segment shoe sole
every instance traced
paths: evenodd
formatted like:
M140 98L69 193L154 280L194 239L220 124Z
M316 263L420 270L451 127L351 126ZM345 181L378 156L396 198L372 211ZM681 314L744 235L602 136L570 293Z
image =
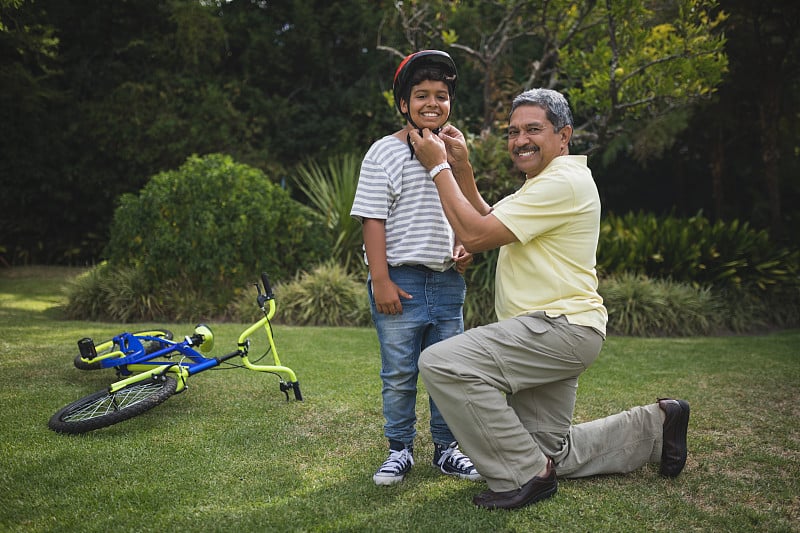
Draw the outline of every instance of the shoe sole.
M402 482L405 476L373 476L373 480L376 485L381 486L388 486L396 484Z
M679 424L675 436L679 442L687 443L688 433L688 425L690 417L690 406L688 402L684 400L675 400L678 404L680 410L680 414L676 414L673 423ZM660 470L660 474L665 477L674 478L678 476L684 469L688 454L688 442L681 458L675 463L670 463L668 468L665 468L663 461Z
M555 486L529 500L510 505L506 505L490 502L482 502L479 498L473 499L473 504L480 508L488 510L513 510L523 508L540 502L550 498L556 494L558 490L558 485Z
M437 465L433 465L434 468L438 470L441 474L459 478L462 479L472 481L484 481L482 475L478 473L474 474L465 474L453 472L447 472L443 470Z

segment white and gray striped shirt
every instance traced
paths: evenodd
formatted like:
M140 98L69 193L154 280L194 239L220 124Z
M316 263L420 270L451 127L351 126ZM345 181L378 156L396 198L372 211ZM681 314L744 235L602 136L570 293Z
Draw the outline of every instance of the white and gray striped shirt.
M423 265L436 271L444 271L453 265L454 234L444 214L436 188L425 169L416 158L411 159L408 145L394 136L386 136L375 142L368 151L362 163L357 189L350 215L361 221L366 218L385 220L387 262L391 266L408 265Z

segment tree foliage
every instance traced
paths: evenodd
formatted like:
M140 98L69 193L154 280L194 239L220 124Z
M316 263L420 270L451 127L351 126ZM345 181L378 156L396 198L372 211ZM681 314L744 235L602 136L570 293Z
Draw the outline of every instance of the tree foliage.
M190 154L222 153L263 171L277 183L291 183L297 164L313 159L319 163L341 153L363 153L374 139L400 127L401 121L387 97L399 58L416 49L434 47L449 50L458 64L460 80L452 119L471 135L500 136L511 98L526 87L545 86L566 92L576 110L576 151L597 154L592 163L607 208L620 212L645 205L691 213L704 208L718 216L770 221L774 228L791 228L796 212L790 199L800 196L796 120L798 69L796 20L798 3L785 0L757 4L738 0L503 0L345 0L227 1L163 0L87 1L67 0L0 0L0 118L5 128L0 140L0 242L10 263L86 263L101 259L114 203L123 194L140 190L151 175L180 166ZM732 54L730 72L726 74L726 54ZM755 123L759 135L747 135Z
M502 122L510 100L525 88L545 87L566 91L578 120L573 140L587 152L606 148L611 144L637 147L635 154L641 161L661 152L652 149L668 145L686 125L686 108L715 92L727 69L724 37L719 30L727 15L719 10L717 0L672 0L668 2L644 2L640 0L505 0L483 1L439 0L435 2L398 2L395 23L401 25L407 46L414 48L438 45L461 52L483 76L482 96L484 113L481 128L487 130ZM633 139L643 136L649 140L636 144ZM391 44L383 44L382 49L393 50ZM653 121L658 121L659 128L651 128ZM672 112L677 119L665 120Z
M637 159L644 160L660 154L686 126L687 111L699 100L706 99L716 91L727 69L728 60L724 52L725 38L717 32L725 18L724 13L711 14L717 6L715 1L697 0L678 0L668 7L655 10L636 0L608 0L598 3L593 18L596 22L589 22L585 31L561 50L560 59L564 66L564 84L575 114L585 121L576 128L575 143L590 145L590 150L623 140L633 148Z

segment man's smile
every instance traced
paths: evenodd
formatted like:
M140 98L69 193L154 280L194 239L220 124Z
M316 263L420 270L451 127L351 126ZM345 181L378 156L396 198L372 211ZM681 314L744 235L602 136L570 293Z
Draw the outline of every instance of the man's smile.
M521 158L532 157L535 153L540 151L540 148L535 146L525 146L527 147L515 148L513 151L514 155Z

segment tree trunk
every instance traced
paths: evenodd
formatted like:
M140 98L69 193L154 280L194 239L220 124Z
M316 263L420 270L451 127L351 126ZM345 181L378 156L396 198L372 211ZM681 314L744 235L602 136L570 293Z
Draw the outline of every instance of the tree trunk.
M714 213L714 217L717 221L725 218L724 208L725 204L724 181L725 163L724 144L720 130L713 144L710 156L711 156L712 197Z
M780 158L779 141L779 127L782 93L782 86L774 76L768 75L763 85L763 97L758 100L759 121L761 144L761 154L764 165L764 178L769 206L771 235L778 239L782 231L781 222L781 198L779 174L779 162Z

